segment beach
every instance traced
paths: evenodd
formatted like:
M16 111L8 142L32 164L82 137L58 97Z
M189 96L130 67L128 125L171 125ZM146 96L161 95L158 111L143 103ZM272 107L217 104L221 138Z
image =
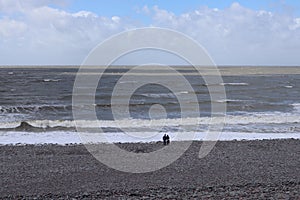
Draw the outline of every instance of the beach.
M188 199L211 198L215 199L234 198L250 199L251 198L260 199L273 198L277 199L298 198L300 194L300 140L290 139L284 140L228 141L219 141L212 151L205 158L199 159L198 157L201 141L194 142L181 158L165 168L153 172L138 174L120 172L106 166L98 161L85 149L84 145L73 144L65 145L46 144L34 145L0 145L1 159L1 178L0 199L32 198L43 199L59 198L64 199L98 199ZM117 144L122 148L129 151L138 152L141 148L144 152L153 151L163 145L160 141L151 143L123 143Z

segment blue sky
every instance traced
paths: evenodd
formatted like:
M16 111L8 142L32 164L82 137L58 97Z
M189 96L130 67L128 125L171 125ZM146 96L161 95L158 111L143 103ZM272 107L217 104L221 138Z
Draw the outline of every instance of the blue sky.
M180 14L192 11L199 8L205 6L212 8L216 8L223 9L229 7L232 3L237 2L243 6L251 9L258 10L265 10L275 12L292 12L299 17L300 13L300 1L294 0L277 1L271 0L241 0L237 1L227 0L188 0L190 1L174 0L170 1L164 0L126 0L128 1L120 0L100 1L98 0L73 0L68 4L67 9L73 12L79 11L83 9L96 13L100 15L110 16L114 15L127 16L137 16L135 12L137 8L141 8L146 5L149 7L157 6L162 9L165 9L172 12L176 14Z
M284 0L253 0L249 1L243 0L204 0L200 1L192 0L186 1L174 0L170 1L164 0L112 0L108 1L90 0L0 0L0 65L15 65L80 64L92 49L98 44L113 35L131 29L152 26L166 28L181 32L196 40L206 49L216 63L220 65L300 65L299 55L300 49L300 1Z

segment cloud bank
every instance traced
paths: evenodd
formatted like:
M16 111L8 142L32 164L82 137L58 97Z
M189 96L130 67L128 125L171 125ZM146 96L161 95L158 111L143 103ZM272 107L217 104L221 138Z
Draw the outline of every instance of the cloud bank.
M73 64L80 64L92 48L108 37L121 31L147 26L155 26L169 28L182 32L193 38L205 47L215 62L220 65L300 65L300 19L292 16L260 10L252 10L244 7L237 3L233 3L230 7L222 10L205 7L201 7L192 11L178 15L155 6L150 8L146 6L139 11L141 18L146 16L151 19L151 24L145 24L141 21L118 16L109 17L103 16L84 10L74 13L66 11L62 7L56 8L48 6L50 2L59 6L68 2L60 1L34 0L26 1L14 1L0 0L0 65L20 65L25 64L29 65Z

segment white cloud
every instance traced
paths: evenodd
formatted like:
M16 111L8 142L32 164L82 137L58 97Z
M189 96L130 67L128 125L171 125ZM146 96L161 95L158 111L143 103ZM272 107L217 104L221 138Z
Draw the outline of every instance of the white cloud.
M294 30L298 29L299 27L300 29L300 18L296 18L295 20L294 18L294 23L289 26L289 29Z
M1 19L0 20L0 37L6 39L4 38L17 37L21 37L24 32L26 31L27 27L27 26L25 23L11 19L5 18Z
M150 16L152 20L150 25L174 29L184 33L195 39L207 49L217 64L250 64L271 65L300 64L299 54L300 50L300 18L274 13L262 10L257 11L246 8L237 3L233 3L230 7L222 10L214 8L202 7L193 11L178 15L155 6L151 8L145 6L139 10L139 14ZM0 36L0 64L79 64L93 47L111 35L127 29L138 27L136 19L126 19L119 16L106 17L98 15L89 11L82 11L73 13L47 6L49 2L65 4L69 1L31 0L18 0L14 1L6 0L0 0Z
M12 15L6 14L0 21L0 64L80 64L93 47L108 37L125 29L132 28L133 25L128 23L124 20L117 16L109 18L100 16L88 11L81 11L76 13L72 13L62 10L49 7L40 3L33 6L13 6L9 4L5 4L6 8L16 9L20 16L14 19ZM0 0L2 4L7 1Z
M222 10L204 7L197 10L179 15L154 7L152 8L153 26L166 27L180 31L194 38L208 50L217 64L248 64L253 65L257 64L264 65L300 65L300 57L297 55L300 51L300 20L290 16L277 14L262 10L257 11L246 8L237 3L233 3L229 8Z
M50 4L54 5L63 6L67 5L69 2L69 0L0 0L0 12L8 13L17 12L22 12L31 9L39 7L46 6Z

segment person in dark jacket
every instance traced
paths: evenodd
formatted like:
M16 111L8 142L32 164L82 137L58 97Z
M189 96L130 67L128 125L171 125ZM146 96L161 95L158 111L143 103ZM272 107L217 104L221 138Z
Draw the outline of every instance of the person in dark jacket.
M166 135L166 144L168 145L170 143L170 139L169 135Z
M166 145L167 143L167 136L168 135L164 134L163 139L163 144Z

